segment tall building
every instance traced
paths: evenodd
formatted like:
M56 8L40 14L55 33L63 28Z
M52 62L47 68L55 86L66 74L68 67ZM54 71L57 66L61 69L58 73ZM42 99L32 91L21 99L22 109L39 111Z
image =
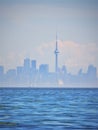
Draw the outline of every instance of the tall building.
M31 68L33 72L36 72L36 60L32 60L31 63Z
M49 72L49 68L48 64L41 64L39 68L39 72L42 74L48 74Z
M26 68L30 68L30 60L31 59L27 58L25 59L24 60L24 67Z
M92 66L94 65L89 65L88 68L87 73L87 77L91 79L92 80L96 79L97 77L97 71L96 67Z
M2 66L0 66L0 82L3 81L4 75L4 67Z
M57 74L58 70L58 55L59 51L58 50L58 42L57 33L56 35L56 48L54 52L55 54L55 71Z
M28 58L24 59L24 72L25 74L29 74L30 70L30 60L31 59Z
M4 67L2 66L0 66L0 75L1 77L4 73Z

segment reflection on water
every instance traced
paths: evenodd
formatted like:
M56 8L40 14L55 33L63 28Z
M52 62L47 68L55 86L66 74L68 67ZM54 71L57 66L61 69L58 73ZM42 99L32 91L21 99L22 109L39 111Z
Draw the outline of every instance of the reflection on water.
M15 89L9 88L1 88L0 91L0 127L1 129L10 130L16 129L27 130L25 129L44 130L48 129L55 130L76 129L98 129L98 89L48 89L43 88L45 89L19 88L13 88Z

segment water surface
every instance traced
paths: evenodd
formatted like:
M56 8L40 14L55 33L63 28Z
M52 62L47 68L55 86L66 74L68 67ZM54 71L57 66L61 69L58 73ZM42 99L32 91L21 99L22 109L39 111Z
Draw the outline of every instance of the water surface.
M0 91L0 129L9 130L57 130L78 129L92 129L97 130L98 128L98 89L66 89L60 88L61 89L54 88L56 89L47 88L39 89L41 88L36 89L30 88L1 88Z

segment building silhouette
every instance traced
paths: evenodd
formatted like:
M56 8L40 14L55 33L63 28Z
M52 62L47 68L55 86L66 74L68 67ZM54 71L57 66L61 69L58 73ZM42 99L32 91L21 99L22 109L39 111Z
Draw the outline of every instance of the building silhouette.
M28 86L37 87L55 87L60 86L67 87L69 86L74 87L78 86L83 87L83 86L88 87L98 87L98 85L97 70L95 66L91 65L88 66L87 72L84 73L82 69L82 67L77 74L72 74L68 72L66 66L64 65L60 67L57 66L59 66L58 57L59 52L58 45L58 38L56 33L56 47L54 52L55 56L55 71L53 72L49 72L49 65L43 63L38 66L38 70L37 67L37 62L36 60L32 60L28 58L25 58L22 66L17 66L16 69L11 69L7 70L4 74L4 66L0 66L0 87L8 87L6 86L14 87L12 86L18 87L16 86L23 87L30 87Z
M31 69L34 74L36 71L36 60L32 60L31 63Z
M30 72L30 60L31 59L27 58L25 59L24 60L24 74L28 75Z
M58 47L58 38L56 33L56 47L54 52L55 54L55 71L57 74L58 70L58 52L59 54Z
M4 73L4 67L2 66L0 66L0 75L3 75Z

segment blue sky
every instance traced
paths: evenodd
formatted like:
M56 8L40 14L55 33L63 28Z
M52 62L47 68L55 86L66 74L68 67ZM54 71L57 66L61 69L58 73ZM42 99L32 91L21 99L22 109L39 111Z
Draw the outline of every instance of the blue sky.
M8 0L0 0L0 37L1 35L0 42L0 64L5 66L6 69L10 68L14 68L18 65L22 65L24 57L28 57L32 59L36 59L38 61L38 65L42 63L48 63L50 66L50 71L54 71L54 55L55 43L56 31L58 31L59 43L59 52L60 50L59 59L59 66L65 64L69 72L76 73L81 67L85 71L90 63L94 65L98 68L98 62L97 58L98 46L98 36L97 38L98 32L98 0Z

